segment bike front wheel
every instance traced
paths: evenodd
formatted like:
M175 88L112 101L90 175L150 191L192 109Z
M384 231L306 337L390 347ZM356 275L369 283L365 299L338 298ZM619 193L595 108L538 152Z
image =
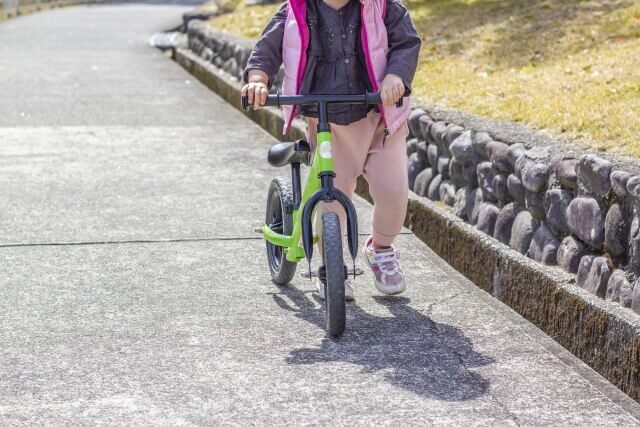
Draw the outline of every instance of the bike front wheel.
M345 331L346 317L345 290L345 274L343 258L342 240L339 217L335 212L326 212L322 214L322 236L323 242L322 246L323 250L322 256L325 269L326 284L324 284L325 288L325 297L326 319L328 333L332 336L336 337L341 335Z

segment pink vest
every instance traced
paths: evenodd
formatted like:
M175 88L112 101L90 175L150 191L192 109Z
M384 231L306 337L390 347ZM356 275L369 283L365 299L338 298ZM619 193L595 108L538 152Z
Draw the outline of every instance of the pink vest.
M283 61L285 74L282 86L282 94L287 95L298 94L306 66L307 58L306 52L309 44L309 30L306 20L306 0L289 0L288 14L286 20L283 41ZM359 0L361 4L361 38L369 80L374 91L378 91L386 70L388 47L387 31L384 22L387 0ZM381 112L388 134L393 134L408 118L411 112L410 97L404 97L403 106L399 108L394 106L381 106ZM283 106L284 118L284 126L283 133L287 133L296 114L295 106Z

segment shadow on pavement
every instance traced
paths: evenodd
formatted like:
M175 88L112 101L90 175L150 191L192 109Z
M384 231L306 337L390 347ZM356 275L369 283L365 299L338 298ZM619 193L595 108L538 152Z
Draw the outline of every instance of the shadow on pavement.
M388 297L373 297L377 303L386 307L391 315L382 317L369 314L355 303L349 303L347 311L347 330L341 339L324 338L319 347L294 349L287 358L289 364L310 364L332 362L345 362L361 366L365 373L383 372L385 380L394 385L426 397L450 401L459 401L475 399L488 391L489 381L468 369L493 363L493 359L473 350L473 344L459 329L450 325L435 322L428 317L410 307L408 298ZM280 293L273 295L274 301L282 308L293 313L297 317L325 330L324 304L315 304L305 293L291 285L279 287Z

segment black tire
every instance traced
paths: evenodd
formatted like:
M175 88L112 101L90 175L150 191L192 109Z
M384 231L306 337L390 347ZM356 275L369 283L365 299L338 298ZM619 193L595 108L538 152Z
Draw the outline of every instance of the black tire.
M345 277L341 234L339 216L334 212L325 212L322 216L322 226L323 252L322 257L326 272L325 298L327 329L329 334L335 337L339 336L344 332L346 319L345 294Z
M291 187L287 179L283 177L277 177L271 182L268 193L265 222L275 232L287 235L291 235L293 228L293 220L289 209L293 204L293 197ZM279 285L289 284L294 277L297 263L286 260L286 255L282 247L278 246L266 241L266 246L268 263L273 282Z

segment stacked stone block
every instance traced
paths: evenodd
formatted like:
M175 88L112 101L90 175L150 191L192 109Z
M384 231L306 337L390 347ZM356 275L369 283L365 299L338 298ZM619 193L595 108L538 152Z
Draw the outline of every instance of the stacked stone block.
M195 19L189 21L187 26L188 44L189 49L217 67L223 70L238 80L242 80L244 67L245 67L252 49L254 42L231 34L215 30L200 20ZM281 72L274 83L274 87L279 87L282 79Z
M640 311L640 178L620 170L614 170L610 162L593 154L585 154L577 158L557 158L546 148L527 147L494 139L491 135L433 119L423 110L415 109L409 119L411 138L408 142L410 188L419 195L452 206L456 215L515 250L543 264L556 266L576 275L577 285L598 296Z

